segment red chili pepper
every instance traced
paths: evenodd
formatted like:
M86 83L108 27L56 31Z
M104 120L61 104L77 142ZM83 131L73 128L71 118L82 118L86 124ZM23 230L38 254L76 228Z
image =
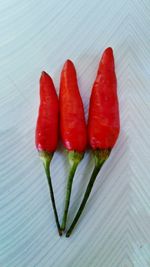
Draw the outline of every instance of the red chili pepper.
M58 99L53 82L51 78L46 72L42 72L42 74L40 80L40 100L39 113L37 121L36 130L36 134L35 139L36 147L39 153L39 155L43 163L48 181L49 185L51 199L54 213L59 235L61 235L60 225L59 222L54 196L50 173L50 163L54 153L57 147L58 139L58 116L59 108Z
M90 102L89 116L88 125L88 130L89 142L93 150L94 149L109 149L113 147L117 139L119 132L120 127L119 118L119 114L117 94L117 84L115 72L114 67L114 63L113 52L111 48L107 48L104 53L100 62L100 63L97 75L92 91Z
M73 178L77 167L80 161L82 160L87 143L87 136L85 119L84 114L84 109L77 82L76 70L73 63L68 59L64 65L61 75L60 88L60 126L61 136L63 143L65 147L68 151L69 162L71 167L68 178L67 185L65 205L64 213L61 230L65 229L71 193Z
M84 208L89 196L96 178L102 166L106 160L109 156L110 152L114 145L118 137L120 129L119 112L117 93L117 84L115 72L113 52L112 48L107 48L104 52L100 61L100 62L96 79L94 83L90 100L89 114L88 125L88 137L91 148L93 149L95 161L95 167L88 185L84 196L78 211L66 235L68 237L69 237L75 226Z

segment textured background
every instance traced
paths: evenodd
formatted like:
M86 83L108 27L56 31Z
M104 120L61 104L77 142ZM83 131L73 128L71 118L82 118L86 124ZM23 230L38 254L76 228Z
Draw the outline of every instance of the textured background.
M150 19L150 0L115 1L83 0L49 0L38 1L0 0L0 151L1 155L0 160L0 267L102 267L150 267L150 183L149 174L150 158L149 154L150 142ZM34 144L34 132L39 102L38 89L38 81L40 74L43 69L51 73L58 91L60 71L65 60L70 57L75 63L77 69L81 94L83 98L86 113L87 115L89 97L99 60L103 50L108 46L113 46L115 56L121 119L121 132L117 143L109 159L101 171L85 211L71 239L59 238L57 234L50 202L48 188L42 165L38 157ZM52 161L51 169L59 213L61 219L64 202L65 178L68 169L68 164L63 149L59 149ZM69 221L70 222L77 208L93 167L91 157L88 152L77 171L74 183Z

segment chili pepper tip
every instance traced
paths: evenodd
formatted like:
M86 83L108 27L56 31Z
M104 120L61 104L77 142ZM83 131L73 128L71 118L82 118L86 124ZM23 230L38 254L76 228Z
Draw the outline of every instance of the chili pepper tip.
M69 59L67 59L64 64L63 68L64 70L72 67L74 70L74 65L72 61Z
M113 51L112 47L107 47L109 48L106 48L104 52L114 53L113 52Z
M113 49L110 47L109 47L105 49L102 55L102 57L100 63L100 68L101 68L103 64L103 69L105 66L106 70L108 68L112 68L113 70L114 66L114 62Z
M50 77L46 71L42 71L41 74L41 78L47 76L49 76Z

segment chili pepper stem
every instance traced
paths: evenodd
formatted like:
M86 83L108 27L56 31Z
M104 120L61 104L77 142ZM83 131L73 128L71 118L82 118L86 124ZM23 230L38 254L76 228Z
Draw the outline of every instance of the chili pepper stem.
M90 194L97 176L101 168L108 157L110 153L110 150L108 150L104 149L106 150L96 150L94 151L95 165L94 169L89 182L86 190L82 201L80 206L69 229L66 234L66 237L69 237L71 234L79 219L83 211Z
M56 207L54 195L52 183L50 173L50 165L53 155L53 153L49 153L44 151L40 151L39 154L41 160L42 160L44 167L48 182L49 186L50 195L53 209L55 220L57 226L58 232L60 236L62 235L62 231L61 230Z
M66 227L66 225L68 213L70 201L72 188L73 180L77 167L79 163L82 159L83 157L83 153L79 153L74 151L70 151L68 154L69 161L70 165L70 169L67 181L66 194L65 201L65 205L63 217L62 221L61 230L64 231Z
M71 168L69 172L69 175L67 181L66 193L65 202L64 214L63 216L61 228L63 232L64 231L66 227L67 216L69 207L70 200L72 187L73 180L77 166L77 164L74 164Z

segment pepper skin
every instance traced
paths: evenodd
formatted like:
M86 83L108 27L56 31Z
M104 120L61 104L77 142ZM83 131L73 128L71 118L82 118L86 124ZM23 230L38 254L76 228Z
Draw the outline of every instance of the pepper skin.
M47 73L43 71L40 80L40 103L39 112L36 129L36 146L38 151L45 151L50 153L55 151L57 147L58 141L58 116L59 106L58 99L53 82L51 78Z
M72 151L73 150L79 152L84 152L86 148L87 142L87 138L86 125L85 121L83 105L78 86L77 82L77 78L75 68L71 60L67 60L65 64L64 65L61 75L60 90L60 126L61 136L63 143L65 147L68 151Z
M89 116L88 123L88 138L90 145L94 149L108 149L113 147L118 137L120 129L119 114L118 102L117 93L117 83L114 66L114 61L113 52L112 48L107 48L104 52L100 61L96 79L94 83L90 100Z

